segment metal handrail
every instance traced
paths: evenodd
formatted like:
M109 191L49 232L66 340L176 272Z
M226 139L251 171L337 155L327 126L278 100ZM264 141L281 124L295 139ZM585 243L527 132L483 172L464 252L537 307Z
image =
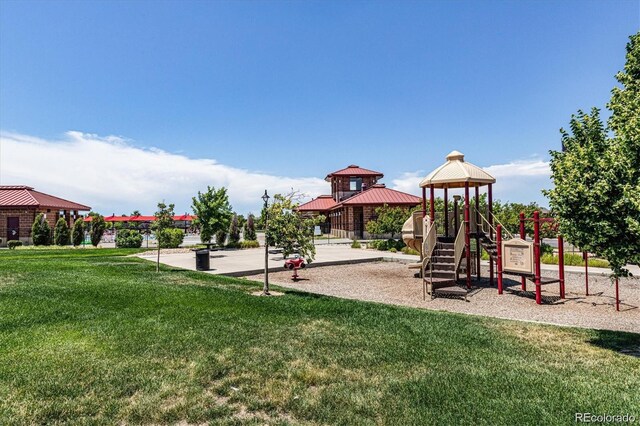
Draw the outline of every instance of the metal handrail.
M455 239L454 244L454 253L455 271L457 271L464 251L465 245L465 225L459 227L458 233Z
M477 212L485 223L497 234L497 229L492 226L489 222L479 210L476 210L475 206L472 206L473 210ZM492 214L492 217L497 224L501 225L503 231L510 236L511 239L515 238L514 237L502 223Z
M425 216L423 220L423 242L422 251L424 256L423 259L423 268L422 272L424 278L426 267L430 260L436 245L437 239L436 229L435 222L432 224L429 216Z

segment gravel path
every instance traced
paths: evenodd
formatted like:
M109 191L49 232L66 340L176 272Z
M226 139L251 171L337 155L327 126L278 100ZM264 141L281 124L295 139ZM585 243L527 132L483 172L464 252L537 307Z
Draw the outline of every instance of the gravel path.
M429 294L424 301L421 280L412 277L415 270L409 270L406 265L395 262L380 262L346 266L324 267L305 269L300 272L301 280L293 283L290 270L270 274L270 282L277 285L309 292L346 298L391 304L509 319L531 321L589 328L625 331L640 333L640 279L622 279L619 286L621 299L620 312L615 311L615 287L607 277L589 274L589 297L585 296L584 273L565 273L566 300L560 300L558 284L543 285L543 305L535 304L534 283L527 281L527 292L521 291L520 278L504 276L505 292L498 296L496 287L490 287L486 278L479 282L471 281L474 287L468 297L468 303L461 299L438 298L431 301ZM557 272L542 271L543 276L557 277ZM245 277L252 280L263 281L262 275ZM483 267L482 274L488 277L488 268Z

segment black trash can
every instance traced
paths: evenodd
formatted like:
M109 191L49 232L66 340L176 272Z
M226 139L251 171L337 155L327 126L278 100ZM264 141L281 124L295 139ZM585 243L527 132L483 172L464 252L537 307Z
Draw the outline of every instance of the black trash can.
M196 251L195 256L196 254L196 271L208 271L210 268L210 258L208 249L202 249Z

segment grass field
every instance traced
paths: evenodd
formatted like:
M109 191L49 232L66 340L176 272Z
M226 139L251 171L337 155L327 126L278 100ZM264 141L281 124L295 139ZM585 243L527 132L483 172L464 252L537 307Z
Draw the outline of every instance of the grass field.
M288 291L281 297L262 298L250 295L261 286L257 283L165 268L157 275L151 263L125 256L130 250L0 251L0 424L64 423L99 424L129 423L302 424L573 424L575 412L640 415L640 358L619 353L620 349L640 347L640 335L547 326L366 303Z

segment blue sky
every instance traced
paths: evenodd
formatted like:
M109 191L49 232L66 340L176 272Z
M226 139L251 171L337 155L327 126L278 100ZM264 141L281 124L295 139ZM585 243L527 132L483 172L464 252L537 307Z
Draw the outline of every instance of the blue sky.
M468 161L500 171L495 196L505 200L542 202L540 189L550 184L542 168L550 150L560 147L559 130L579 108L604 107L615 84L614 74L623 67L626 38L640 29L640 1L527 2L523 1L371 2L357 1L228 2L128 1L1 1L0 6L0 130L4 133L0 150L0 184L24 183L89 204L108 213L137 209L151 213L158 198L175 201L179 210L188 210L190 196L207 184L233 186L231 203L239 210L256 210L263 185L276 192L291 185L313 195L323 192L321 177L352 163L384 172L387 185L415 192L417 179L442 163L446 154L454 148L465 153ZM63 165L52 164L51 154L58 156ZM78 162L95 162L94 170ZM86 182L94 183L95 191L88 190ZM62 176L74 176L73 185Z

